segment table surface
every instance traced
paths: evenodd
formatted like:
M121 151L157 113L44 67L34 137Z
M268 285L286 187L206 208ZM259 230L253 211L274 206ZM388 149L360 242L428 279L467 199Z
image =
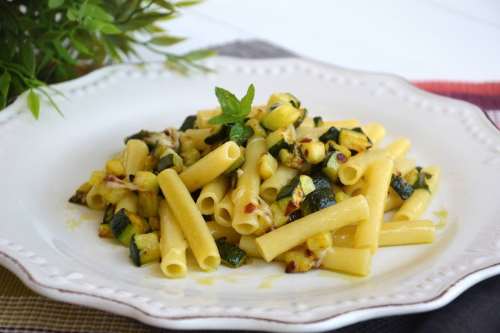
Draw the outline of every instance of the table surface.
M310 0L306 1L282 0L259 0L245 1L223 0L206 0L203 4L186 9L179 19L167 22L165 26L172 32L188 37L187 41L172 49L184 52L189 49L228 42L237 39L259 38L287 48L298 54L345 67L398 74L412 80L437 79L475 81L500 80L500 0L413 0L405 1L383 0L373 1L351 0ZM144 51L143 57L148 60L160 59Z

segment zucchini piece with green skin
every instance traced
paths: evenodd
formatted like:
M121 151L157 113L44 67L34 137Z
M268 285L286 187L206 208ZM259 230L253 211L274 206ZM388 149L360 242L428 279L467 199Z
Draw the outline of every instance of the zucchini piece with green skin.
M78 190L67 200L71 203L87 206L86 200L87 192L86 192Z
M323 123L323 118L320 116L318 116L313 118L314 125L315 127L319 127L323 125L324 121Z
M345 163L347 160L346 156L342 153L338 151L335 151L328 155L323 166L322 172L333 182L337 180L338 171L341 165Z
M114 215L115 205L109 204L108 204L105 209L102 222L99 226L98 229L98 236L104 238L113 238L113 234L110 225L110 223Z
M280 128L285 128L292 124L300 118L302 112L290 104L281 104L276 106L271 107L269 112L262 118L261 123L263 127L269 130L276 130Z
M321 171L317 171L313 173L312 173L310 177L312 178L314 186L314 190L320 189L324 189L325 188L331 190L332 186L331 182L328 176Z
M230 127L227 125L222 125L219 130L215 133L205 138L204 142L208 145L213 145L219 143L226 142L229 138L230 131Z
M370 148L372 144L370 140L366 134L364 134L360 127L353 129L341 129L339 135L338 139L338 143L352 151L358 152L358 153L366 150Z
M414 188L408 182L407 183L403 177L396 175L392 175L391 181L390 184L391 188L395 191L402 200L406 200L413 194L414 190Z
M112 204L108 204L105 209L103 217L102 224L109 224L111 221L114 215L115 207L116 206Z
M304 108L303 109L299 109L301 113L301 114L298 119L294 122L293 126L296 128L298 128L303 122L307 116L308 112L308 110Z
M237 246L228 242L227 242L225 238L220 238L215 241L221 258L221 262L225 265L232 268L237 268L241 266L246 262L247 256L246 252L241 249Z
M186 117L181 126L179 129L181 131L185 131L189 129L193 129L195 126L196 121L197 117L196 115L190 115Z
M333 141L337 143L339 143L339 139L341 130L337 129L337 128L332 126L324 133L319 137L319 140L325 143L329 141Z
M275 93L270 96L270 97L267 103L268 108L270 109L275 105L284 103L288 103L295 107L296 108L300 108L301 104L300 100L292 94L290 93Z
M279 207L281 208L285 215L288 215L295 210L299 208L305 196L315 190L315 186L312 178L306 175L300 175L295 177L286 185L281 189L277 196L276 200Z
M164 152L164 156L159 159L155 168L155 173L158 174L162 171L169 168L173 168L175 170L179 173L182 171L183 167L183 161L181 157L174 151L170 149L169 148L165 154Z
M328 207L335 204L336 202L333 195L332 190L325 188L322 189L319 189L312 192L307 195L303 201L301 205L301 211L304 217L305 216L315 212Z
M277 158L281 149L290 150L293 146L295 139L295 133L293 128L290 127L286 129L279 129L269 134L266 139L266 144L269 152L273 157Z
M134 234L142 234L146 232L148 228L147 223L140 217L135 214L128 212L123 208L114 214L112 219L109 224L112 232L113 236L120 241L123 245L129 246L130 241Z
M144 234L135 234L132 238L129 245L130 257L133 263L138 267L150 262L158 261L161 256L160 246L158 234L155 232Z
M178 140L174 138L178 135L177 134L175 129L166 129L162 132L156 132L152 131L142 130L125 138L125 144L132 139L136 139L144 141L148 147L150 151L154 151L157 146L159 145L164 147L168 147L176 149L178 145Z

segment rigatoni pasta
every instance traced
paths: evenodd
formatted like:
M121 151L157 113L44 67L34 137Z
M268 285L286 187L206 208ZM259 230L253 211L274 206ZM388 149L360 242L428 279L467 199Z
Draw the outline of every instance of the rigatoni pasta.
M432 243L437 233L433 222L422 218L437 188L440 172L438 166L420 168L414 159L406 157L412 143L406 138L400 138L385 145L386 128L380 123L363 123L357 119L332 120L310 115L297 97L289 93L273 93L265 105L252 106L255 91L252 84L243 98L239 99L227 90L215 88L220 107L200 111L186 118L179 129L169 128L159 131L142 130L125 138L125 148L106 162L102 169L92 172L90 178L78 187L69 201L105 212L97 230L100 237L112 239L128 247L131 260L136 266L157 262L167 278L181 278L189 274L186 255L191 252L201 270L208 272L215 270L222 264L237 269L252 257L282 265L286 273L305 272L317 268L361 276L370 274L372 257L380 247Z

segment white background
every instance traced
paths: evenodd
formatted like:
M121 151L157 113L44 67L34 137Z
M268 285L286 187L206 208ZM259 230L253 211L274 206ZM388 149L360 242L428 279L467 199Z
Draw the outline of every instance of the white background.
M481 81L488 80L500 80L500 0L410 0L406 1L386 0L369 1L355 0L206 0L203 4L186 9L180 18L167 22L165 26L172 32L188 37L188 41L171 49L178 51L218 44L238 39L261 38L285 47L299 54L346 67L398 74L412 80L436 79ZM151 55L144 55L147 60L159 59Z

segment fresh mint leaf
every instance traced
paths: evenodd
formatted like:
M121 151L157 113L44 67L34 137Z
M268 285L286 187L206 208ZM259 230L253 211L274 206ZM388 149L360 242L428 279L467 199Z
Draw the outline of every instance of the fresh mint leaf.
M248 87L246 95L241 99L240 106L241 113L245 115L245 117L249 114L251 110L251 106L254 98L255 93L255 89L253 84L252 84Z
M39 119L40 107L40 102L39 95L32 89L31 88L27 96L27 103L28 107L35 118L35 119Z
M243 145L253 134L253 132L252 128L242 123L235 123L231 128L230 130L229 137L230 140L235 142L239 145Z
M254 86L250 85L245 96L242 98L241 103L235 95L225 89L218 87L215 88L215 93L221 107L222 112L221 114L210 119L209 122L211 124L229 124L234 123L243 122L249 113L251 109L251 104L253 100L255 91Z

